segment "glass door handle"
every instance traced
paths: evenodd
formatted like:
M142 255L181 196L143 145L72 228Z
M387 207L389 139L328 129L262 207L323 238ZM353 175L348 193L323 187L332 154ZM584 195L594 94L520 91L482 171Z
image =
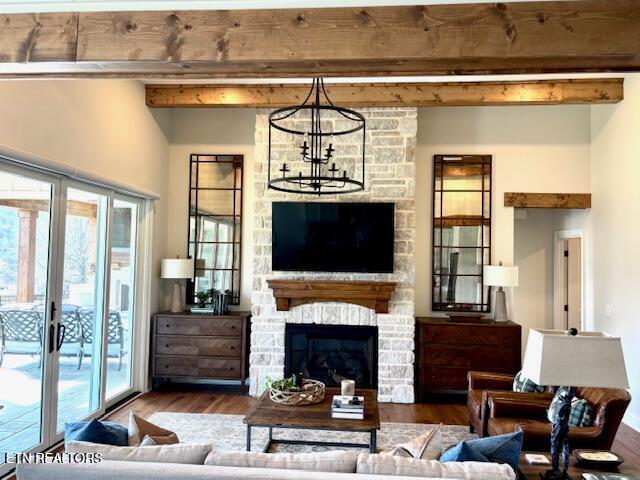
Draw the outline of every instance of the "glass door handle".
M51 354L54 350L54 340L55 328L53 324L52 323L49 327L48 344L48 350Z
M59 351L64 341L64 338L66 330L66 326L62 324L58 326L56 344L57 342L56 349L58 351Z

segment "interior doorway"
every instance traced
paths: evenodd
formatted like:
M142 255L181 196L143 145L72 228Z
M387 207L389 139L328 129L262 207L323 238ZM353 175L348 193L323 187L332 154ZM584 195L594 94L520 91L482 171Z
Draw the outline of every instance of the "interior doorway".
M583 229L556 231L556 240L554 274L555 281L554 310L554 328L564 330L575 328L579 331L584 330L584 266Z

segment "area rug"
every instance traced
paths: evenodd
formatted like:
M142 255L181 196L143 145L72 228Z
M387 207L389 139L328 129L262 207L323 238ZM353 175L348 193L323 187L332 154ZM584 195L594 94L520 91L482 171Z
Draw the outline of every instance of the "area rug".
M243 421L243 415L174 413L164 412L156 412L148 419L152 422L175 432L182 443L208 443L213 445L214 449L230 451L244 451L246 446L246 434L247 428ZM409 440L431 429L435 425L402 423L388 423L382 422L377 437L378 450L384 450ZM284 438L297 440L334 441L356 443L368 443L368 433L333 432L310 430L274 429L274 438ZM445 449L464 440L478 437L470 433L468 426L442 425L443 445ZM276 444L271 447L271 452L306 452L341 449L338 447L332 447ZM266 428L253 427L252 450L261 451L266 444L268 434Z

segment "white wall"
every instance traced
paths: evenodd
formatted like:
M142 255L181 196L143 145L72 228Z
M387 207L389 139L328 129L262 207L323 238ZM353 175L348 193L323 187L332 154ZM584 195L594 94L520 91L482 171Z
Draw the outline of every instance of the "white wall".
M189 158L191 153L216 154L244 154L243 188L242 257L242 276L240 309L250 311L253 274L253 254L252 241L253 235L254 177L255 120L256 109L176 109L171 111L168 132L170 144L169 153L170 160L169 173L169 197L168 216L170 223L167 239L167 254L171 256L180 255L184 257L187 252L187 235L189 184Z
M512 308L512 317L522 324L526 324L529 328L552 328L553 324L554 304L554 228L555 218L553 210L541 209L524 209L516 214L514 233L514 264L519 267L519 286L514 293L515 297Z
M590 106L554 106L514 107L444 107L419 109L418 126L416 197L416 315L431 315L430 273L431 269L431 204L432 158L434 154L493 154L492 237L492 261L511 265L514 261L514 209L504 207L504 192L588 193L590 189ZM536 326L531 319L519 318L511 307L511 319L522 324L525 341L527 327ZM520 296L526 297L531 294L524 286L507 293L509 304L513 293L514 302Z
M625 80L625 100L617 105L592 106L591 132L592 184L593 204L588 233L592 240L589 255L592 259L592 273L594 298L593 313L593 324L596 329L621 336L625 353L626 362L633 400L625 418L625 422L640 430L640 304L640 227L638 221L640 215L640 75L636 74L627 76ZM611 305L612 315L607 317L606 305Z
M0 81L0 103L3 113L0 117L0 145L27 152L91 172L106 178L154 191L164 197L155 205L155 226L153 250L154 265L159 273L159 259L165 254L167 216L166 210L168 143L151 112L144 104L144 86L136 81L102 80L74 80L36 81ZM153 275L151 309L156 312L158 303L158 292L161 286L157 275ZM157 113L158 118L162 119L162 113Z

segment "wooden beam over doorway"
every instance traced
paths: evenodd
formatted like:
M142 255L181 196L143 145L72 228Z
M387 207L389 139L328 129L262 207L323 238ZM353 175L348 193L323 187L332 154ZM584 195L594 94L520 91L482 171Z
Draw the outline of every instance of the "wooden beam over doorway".
M335 104L359 107L417 106L422 107L447 106L530 105L616 103L624 99L623 78L607 79L553 80L546 81L443 83L383 83L351 84L326 84L326 91ZM146 85L146 102L149 107L164 108L197 107L240 107L273 108L288 106L302 103L307 96L310 84L226 85L164 85Z
M527 208L569 209L586 209L591 208L591 194L563 193L523 193L505 192L504 197L504 207Z
M636 0L573 0L406 6L342 8L129 12L98 12L0 15L0 75L7 77L171 77L182 78L265 77L435 75L565 72L640 71L640 3Z

